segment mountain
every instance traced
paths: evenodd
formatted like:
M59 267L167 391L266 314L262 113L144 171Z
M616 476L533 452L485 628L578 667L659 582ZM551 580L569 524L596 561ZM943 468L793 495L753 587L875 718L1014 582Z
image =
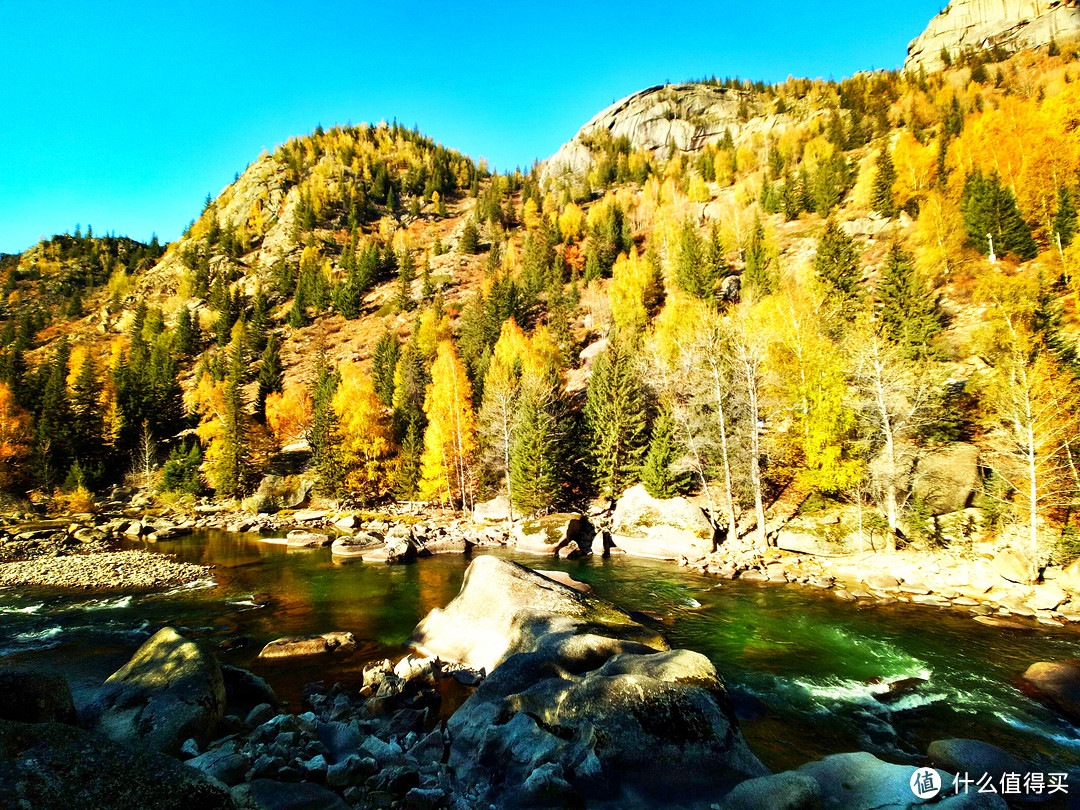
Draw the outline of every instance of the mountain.
M1052 40L1060 41L1080 34L1080 4L1075 0L953 0L931 20L926 30L909 45L905 68L933 71L944 67L943 52L948 53L951 61L968 50L984 50L1000 47L1010 51L1048 45Z

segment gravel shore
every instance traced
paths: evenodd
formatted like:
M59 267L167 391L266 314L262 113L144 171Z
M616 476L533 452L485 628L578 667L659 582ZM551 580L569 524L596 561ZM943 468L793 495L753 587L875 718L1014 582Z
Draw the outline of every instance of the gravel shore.
M44 558L0 564L0 586L42 586L81 589L124 589L153 588L179 585L209 578L211 569L205 566L181 562L164 555L146 551L134 550L91 554L83 554Z

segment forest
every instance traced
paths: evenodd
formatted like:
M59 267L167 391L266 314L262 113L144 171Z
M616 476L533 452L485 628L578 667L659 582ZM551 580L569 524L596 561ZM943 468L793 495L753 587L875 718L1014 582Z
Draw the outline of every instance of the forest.
M592 169L576 178L543 179L541 166L500 174L399 124L318 129L259 158L167 247L74 231L3 261L4 307L0 341L0 485L11 493L36 492L82 512L125 474L175 501L213 494L257 511L280 508L271 493L255 494L268 462L285 448L307 446L320 496L367 507L395 498L465 509L503 492L518 516L582 507L595 498L614 499L639 481L656 498L695 496L722 530L769 544L769 511L778 498L796 496L805 511L855 503L891 547L941 542L932 513L911 486L920 457L960 442L977 446L984 486L976 502L988 530L1013 530L1033 559L1075 558L1080 428L1076 315L1080 265L1077 212L1080 178L1080 67L1075 50L1054 48L1040 52L971 54L938 73L875 72L836 82L793 78L775 85L708 79L739 94L740 121L770 120L770 127L737 128L698 150L640 149L605 132L589 134ZM367 322L375 335L360 359L335 359L335 332L318 328L331 320ZM301 341L312 362L304 373L285 367L286 348Z

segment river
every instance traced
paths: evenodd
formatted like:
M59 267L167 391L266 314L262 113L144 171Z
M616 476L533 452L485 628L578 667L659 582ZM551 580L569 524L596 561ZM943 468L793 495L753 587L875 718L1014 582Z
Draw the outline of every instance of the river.
M535 567L562 570L592 585L598 595L628 610L648 611L664 617L662 629L672 646L700 651L712 660L733 694L745 736L755 752L773 771L790 768L831 753L865 749L896 762L913 761L933 739L961 736L993 742L1050 770L1080 766L1080 732L1016 690L1015 679L1032 661L1080 658L1080 634L1071 629L1006 630L979 625L964 613L910 605L856 605L809 587L719 581L670 564L623 558L565 561L493 552ZM212 580L164 592L97 595L56 593L39 589L0 589L0 659L54 668L67 675L79 704L154 631L167 623L215 644L232 639L220 660L261 674L295 707L306 682L356 684L366 661L406 653L405 640L426 612L449 602L458 591L469 560L456 555L437 556L398 566L335 563L328 550L290 550L245 533L201 532L151 547L185 560L215 566ZM301 666L256 660L264 643L283 634L351 630L359 642L359 652L347 661ZM868 681L924 677L928 683L889 707L873 697L884 688Z

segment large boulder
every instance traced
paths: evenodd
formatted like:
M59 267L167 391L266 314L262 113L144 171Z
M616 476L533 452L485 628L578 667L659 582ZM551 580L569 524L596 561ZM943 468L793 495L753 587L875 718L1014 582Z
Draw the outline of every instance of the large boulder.
M261 659L289 659L329 657L346 658L356 651L357 644L352 632L339 632L335 631L317 635L295 635L282 637L268 643L257 656Z
M212 655L196 643L185 639L173 628L165 627L144 643L127 664L107 679L83 714L84 724L114 740L177 755L185 741L193 737L201 747L213 738L214 732L223 715L226 701L224 681L220 667Z
M935 516L962 510L969 506L972 497L980 487L981 481L979 470L979 452L976 446L968 443L956 442L920 457L917 462L912 483L912 495L926 505Z
M505 494L500 494L487 501L477 503L473 510L473 518L475 522L483 524L505 523L511 518L511 503Z
M267 704L276 710L280 704L275 692L264 679L247 670L227 665L220 665L224 682L226 701L225 713L244 717L256 706Z
M577 655L602 660L616 652L628 650L664 650L668 646L661 636L636 622L625 612L594 596L578 592L518 564L490 556L480 556L469 565L459 594L443 609L434 609L414 630L408 643L425 653L478 670L490 671L515 653L541 651L567 656Z
M932 742L927 749L927 758L930 766L950 773L991 774L994 784L1000 784L1004 773L1027 773L1033 770L1031 765L1002 749L984 742L968 739L947 739Z
M887 763L866 752L832 755L799 767L797 772L812 778L818 783L821 807L835 810L904 810L925 804L943 808L954 806L1005 810L1006 804L997 795L967 797L961 796L939 801L940 795L924 800L915 795L911 787L911 777L917 769L913 766ZM953 774L939 771L943 794L952 791ZM970 801L952 803L957 799Z
M994 571L1003 578L1013 583L1028 584L1031 580L1031 570L1028 560L1020 553L1012 549L1006 548L993 557L991 564Z
M361 557L364 562L393 564L410 562L420 554L422 548L413 531L407 524L394 524L386 531L384 543L371 545L361 552Z
M721 806L725 810L817 810L821 807L820 800L820 787L817 781L808 775L791 771L778 774L759 777L743 782L728 794Z
M651 497L642 484L627 489L617 501L612 524L612 540L615 546L631 555L661 559L699 558L713 551L715 547L715 528L701 509L683 498L659 499Z
M78 719L69 686L65 678L58 673L22 667L9 666L0 669L0 719L31 723L55 721L77 725Z
M369 552L382 545L382 540L376 535L364 532L353 535L343 535L334 539L331 548L332 555L345 557L352 556L362 556L365 552Z
M620 654L578 675L577 667L540 653L515 655L494 671L447 723L451 744L449 764L466 787L494 806L575 806L599 798L619 807L682 806L685 799L705 808L741 782L768 773L742 739L727 694L711 662L703 656L683 649L649 654Z
M1055 581L1057 585L1070 592L1080 594L1080 559L1077 559L1062 569Z
M321 548L332 544L332 538L326 534L307 531L305 530L291 530L287 536L287 545L291 548Z
M544 516L528 519L515 526L513 532L516 548L520 551L534 554L564 556L577 556L591 551L592 531L587 521L578 513L555 513Z
M1080 723L1080 658L1057 662L1038 662L1029 666L1020 678L1020 688L1030 696L1050 706L1075 723Z
M123 745L96 734L69 725L52 722L29 724L0 720L0 806L7 808L33 808L37 810L90 810L95 807L113 810L191 810L232 810L234 805L229 793L222 784L197 770L144 746Z

